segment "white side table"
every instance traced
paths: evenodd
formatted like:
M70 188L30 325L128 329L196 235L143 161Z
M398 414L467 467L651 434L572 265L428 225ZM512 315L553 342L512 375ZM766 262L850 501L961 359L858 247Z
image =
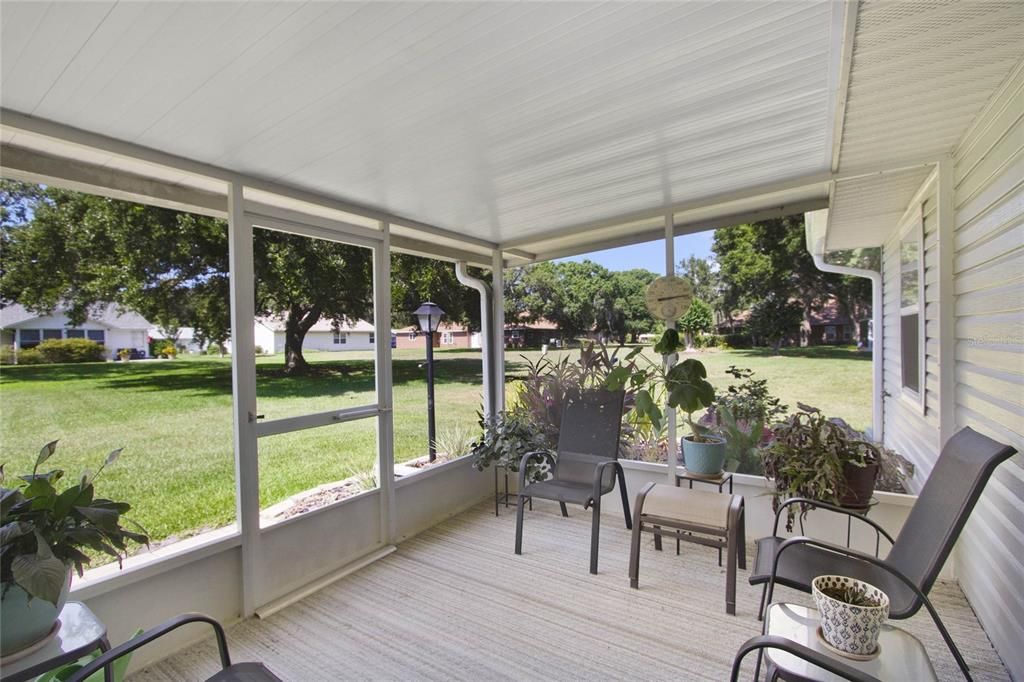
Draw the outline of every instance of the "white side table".
M840 656L820 641L817 632L820 621L819 612L812 608L786 603L777 603L770 605L765 618L765 634L783 637L842 662L881 680L938 680L922 643L906 631L888 624L883 625L879 637L879 651L877 656L868 661L860 661ZM772 679L773 670L782 680L813 680L823 682L842 682L843 678L832 674L813 664L798 657L776 649L766 649L763 653L768 666L768 679Z
M5 682L23 682L34 678L58 666L75 661L98 648L105 652L110 648L104 624L81 602L66 602L59 616L60 624L57 632L50 641L36 651L8 664L4 664L0 670L0 681ZM104 674L110 674L109 668Z

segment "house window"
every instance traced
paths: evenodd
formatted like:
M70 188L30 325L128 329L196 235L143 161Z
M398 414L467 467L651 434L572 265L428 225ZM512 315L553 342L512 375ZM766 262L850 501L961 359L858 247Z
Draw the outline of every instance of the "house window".
M453 333L449 331L445 331L447 332L442 332L441 343L443 345L453 345L454 341Z
M70 339L75 338L85 338L85 331L81 329L67 329L65 332L66 338Z
M409 340L416 340L417 336L417 332L414 330L409 332L408 337Z
M835 326L830 325L825 328L825 335L826 341L830 342L834 342L836 339L836 330Z
M369 344L374 346L375 342L375 332L370 332L369 335Z
M89 340L103 344L105 341L105 330L86 330L86 336Z
M58 329L46 329L42 330L42 340L58 340L63 338L62 330Z
M19 331L20 347L25 349L37 346L41 340L41 331L36 329L23 329Z
M342 345L347 344L347 339L348 335L347 332L343 332L338 330L334 330L333 337L333 341L335 345Z
M922 388L924 363L922 355L924 350L923 333L923 269L922 222L919 217L901 239L899 254L900 276L900 332L902 385L903 389L919 399L923 394Z

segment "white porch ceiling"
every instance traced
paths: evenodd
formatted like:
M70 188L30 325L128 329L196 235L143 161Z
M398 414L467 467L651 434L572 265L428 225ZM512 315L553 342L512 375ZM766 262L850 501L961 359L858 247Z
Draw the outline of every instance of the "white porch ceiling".
M555 234L565 228L826 172L830 163L837 10L829 1L630 3L205 3L21 2L4 0L0 6L1 105L6 109L316 193L365 205L496 243ZM4 138L13 145L30 142L25 135Z

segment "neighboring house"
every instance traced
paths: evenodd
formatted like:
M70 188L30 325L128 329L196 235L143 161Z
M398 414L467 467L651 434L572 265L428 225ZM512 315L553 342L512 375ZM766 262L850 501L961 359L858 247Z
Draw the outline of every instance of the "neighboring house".
M830 299L820 310L811 312L809 323L809 329L805 341L802 345L825 345L851 343L855 336L855 325L853 320L839 310L838 302L834 299Z
M375 329L372 324L363 320L358 320L347 323L337 323L322 317L307 333L303 342L303 350L335 351L370 350L375 347ZM267 353L283 353L285 349L285 317L263 317L257 319L254 324L255 344Z
M173 338L176 348L180 351L191 353L202 353L205 349L195 336L195 330L191 327L180 327L177 331L177 335ZM155 327L149 330L149 335L152 340L162 340L170 338L159 327Z
M134 311L121 310L114 304L101 304L90 308L88 317L83 323L74 326L61 308L47 313L32 312L17 303L0 308L0 330L3 345L19 349L33 348L44 340L74 338L85 338L101 344L106 347L108 357L115 359L118 350L125 348L137 351L145 357L148 353L147 335L152 324Z
M561 336L558 327L555 323L545 319L540 319L534 322L521 321L517 323L510 323L505 325L505 347L513 348L539 347L546 344L557 347L561 342Z
M479 333L472 332L469 327L442 322L433 340L433 347L438 348L480 348L480 343ZM395 340L394 347L398 349L417 349L425 347L424 334L417 326L409 326L392 330L393 336Z

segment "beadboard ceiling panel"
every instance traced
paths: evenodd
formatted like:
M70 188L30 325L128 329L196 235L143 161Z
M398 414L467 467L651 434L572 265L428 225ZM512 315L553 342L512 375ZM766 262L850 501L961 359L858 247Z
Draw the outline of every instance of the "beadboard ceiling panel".
M832 6L827 1L631 3L292 3L143 3L11 2L0 3L3 108L290 186L376 208L496 243L551 233L566 227L827 171L830 151L830 55L836 49Z
M839 170L877 165L898 166L901 160L926 158L951 153L989 98L1024 55L1024 3L1019 0L958 1L954 0L865 0L860 3L853 53Z
M931 172L931 168L921 167L901 172L877 175L836 183L830 213L830 224L826 241L826 250L834 250L879 246L885 241L907 209L910 201Z

